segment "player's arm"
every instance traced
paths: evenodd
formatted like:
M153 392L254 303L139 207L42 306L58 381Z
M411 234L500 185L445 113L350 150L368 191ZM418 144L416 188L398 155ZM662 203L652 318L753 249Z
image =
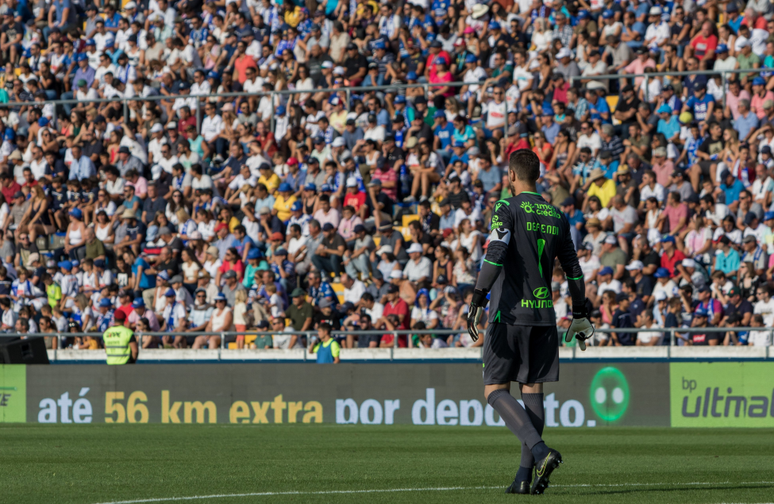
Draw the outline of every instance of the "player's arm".
M557 256L566 275L569 290L572 300L572 310L573 320L564 340L569 343L575 337L581 350L585 352L585 340L593 337L594 329L588 319L586 307L586 289L582 270L579 264L574 244L571 238L569 230L569 222L563 217L563 226L566 230L565 238L558 251Z
M498 201L499 205L492 220L492 231L490 235L486 255L474 291L471 301L467 318L468 331L474 342L478 340L479 335L478 328L478 323L483 314L487 301L486 297L500 274L507 254L508 245L511 239L513 226L512 219L507 203L502 204Z

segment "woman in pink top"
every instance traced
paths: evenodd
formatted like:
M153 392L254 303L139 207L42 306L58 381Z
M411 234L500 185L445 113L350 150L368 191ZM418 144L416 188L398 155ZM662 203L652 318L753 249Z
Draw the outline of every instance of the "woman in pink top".
M437 57L434 62L436 70L435 75L430 75L429 82L437 86L430 86L430 90L428 94L428 98L431 99L435 96L442 95L440 96L449 97L454 95L454 90L448 86L438 84L445 84L453 81L453 76L448 70L447 60L442 57Z

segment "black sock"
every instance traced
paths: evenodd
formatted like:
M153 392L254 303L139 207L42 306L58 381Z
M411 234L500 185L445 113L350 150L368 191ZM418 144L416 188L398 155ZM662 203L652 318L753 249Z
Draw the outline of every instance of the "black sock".
M533 425L527 412L507 390L499 389L489 394L487 399L489 404L496 410L514 435L531 450L536 445L541 442L541 437Z
M540 442L534 445L531 449L533 456L536 461L539 461L545 458L549 453L549 449L542 440Z
M543 393L522 393L522 398L526 412L528 413L530 419L538 434L542 436L544 425L544 416ZM532 468L535 460L531 451L526 445L522 443L521 458L520 466Z
M530 484L532 480L532 466L528 467L520 466L518 469L516 476L516 481L525 481ZM523 450L527 448L525 448L522 444Z

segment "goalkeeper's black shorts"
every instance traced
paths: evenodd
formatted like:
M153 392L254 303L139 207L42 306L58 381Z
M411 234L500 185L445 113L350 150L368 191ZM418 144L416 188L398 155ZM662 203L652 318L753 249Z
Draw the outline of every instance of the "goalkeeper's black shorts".
M501 384L515 382L526 384L559 381L559 344L556 326L520 326L501 323L491 323L488 328L483 345L483 360L484 364L483 375L485 385Z

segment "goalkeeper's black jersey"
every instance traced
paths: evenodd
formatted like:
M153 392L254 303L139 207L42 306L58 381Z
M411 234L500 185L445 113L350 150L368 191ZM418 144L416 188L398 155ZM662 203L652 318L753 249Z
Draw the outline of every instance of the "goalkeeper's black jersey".
M490 292L489 321L518 325L533 325L548 326L557 324L553 306L551 287L554 260L558 258L569 280L580 280L583 276L570 233L570 225L566 216L557 208L549 204L537 193L523 192L517 196L497 202L492 220L492 231L485 261L503 267Z

